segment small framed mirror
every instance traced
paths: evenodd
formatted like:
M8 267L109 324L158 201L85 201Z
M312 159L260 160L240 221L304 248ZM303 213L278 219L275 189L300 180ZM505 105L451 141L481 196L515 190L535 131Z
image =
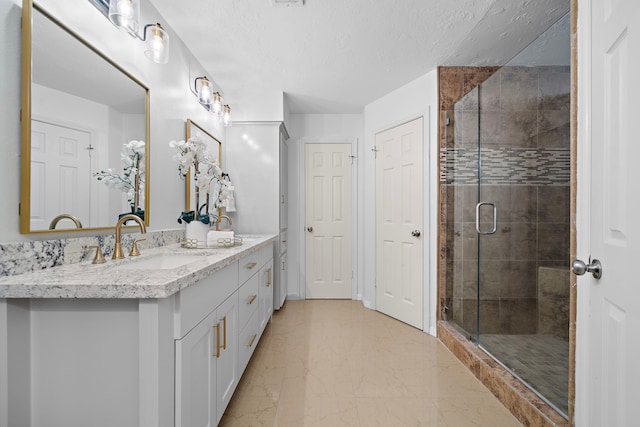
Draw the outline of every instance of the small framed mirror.
M222 143L210 133L202 127L190 119L186 120L186 140L193 138L198 140L204 143L209 153L213 155L215 161L222 167ZM186 175L186 192L185 211L192 211L197 212L201 206L208 201L201 198L197 187L196 187L192 178L192 170ZM218 209L218 217L222 210Z
M31 0L25 0L23 4L22 41L22 133L21 158L20 233L27 233L104 229L115 227L119 215L133 212L143 217L148 226L149 206L148 176L149 164L149 88Z

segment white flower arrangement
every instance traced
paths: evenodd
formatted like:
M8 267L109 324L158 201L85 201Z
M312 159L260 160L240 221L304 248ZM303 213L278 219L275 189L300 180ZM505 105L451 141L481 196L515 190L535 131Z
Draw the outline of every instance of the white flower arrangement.
M170 141L169 146L177 151L173 158L177 162L178 169L178 174L184 179L191 170L192 178L196 187L196 207L198 211L194 216L199 220L205 222L205 215L200 215L200 209L205 208L207 222L209 209L215 209L225 207L227 196L233 187L228 177L228 175L224 174L219 164L209 151L205 143L197 138L191 138L185 141ZM201 207L200 202L200 194L206 194L206 201ZM183 213L182 219L189 221L185 215L189 213Z
M139 140L134 140L123 144L123 148L121 152L122 174L118 173L112 168L94 173L97 180L103 182L107 187L117 189L127 194L127 199L132 208L132 211L137 211L140 206L144 206L144 190L145 184L144 173L145 141Z

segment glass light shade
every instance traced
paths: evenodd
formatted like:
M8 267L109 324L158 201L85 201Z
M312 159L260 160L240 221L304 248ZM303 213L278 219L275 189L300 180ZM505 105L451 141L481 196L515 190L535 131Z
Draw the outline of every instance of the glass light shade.
M155 24L146 26L144 35L145 45L145 55L155 63L166 64L169 58L169 34L162 28L160 24Z
M110 0L109 5L109 18L114 25L119 28L132 34L137 34L139 26L140 14L140 6L138 0Z
M219 92L215 92L214 94L213 92L213 102L211 108L211 110L214 114L219 116L222 112L223 107L222 104L222 98Z
M224 105L223 110L223 122L224 126L230 126L231 124L231 119L230 112L231 110L229 105Z
M212 90L210 81L205 77L201 77L196 79L197 87L197 94L199 102L203 105L210 106L212 102Z

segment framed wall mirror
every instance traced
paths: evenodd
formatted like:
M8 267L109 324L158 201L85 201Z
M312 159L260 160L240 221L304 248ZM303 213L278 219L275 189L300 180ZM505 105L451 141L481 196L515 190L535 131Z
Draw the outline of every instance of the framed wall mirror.
M23 4L22 31L22 131L21 160L20 233L27 233L104 229L114 227L120 215L135 212L149 224L149 185L147 172L149 168L149 88L142 83L32 1L25 0Z
M210 153L222 168L222 143L210 133L202 127L190 119L186 119L186 140L193 138L202 141L205 145ZM197 212L207 201L204 197L200 196L192 178L191 170L186 177L186 191L185 212L193 211ZM222 210L218 209L216 214L219 216Z

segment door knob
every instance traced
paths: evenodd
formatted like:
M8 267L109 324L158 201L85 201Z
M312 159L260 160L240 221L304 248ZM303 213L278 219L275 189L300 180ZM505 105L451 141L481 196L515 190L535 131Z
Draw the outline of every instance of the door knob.
M411 235L415 237L420 237L421 233L419 230L415 230L411 232Z
M589 264L585 264L582 260L577 259L572 262L572 272L577 275L583 275L588 272L592 274L595 279L600 279L602 276L602 266L601 262L597 259L589 260Z
M307 227L307 231L309 232L312 232L313 231L313 227L309 226L311 227Z

